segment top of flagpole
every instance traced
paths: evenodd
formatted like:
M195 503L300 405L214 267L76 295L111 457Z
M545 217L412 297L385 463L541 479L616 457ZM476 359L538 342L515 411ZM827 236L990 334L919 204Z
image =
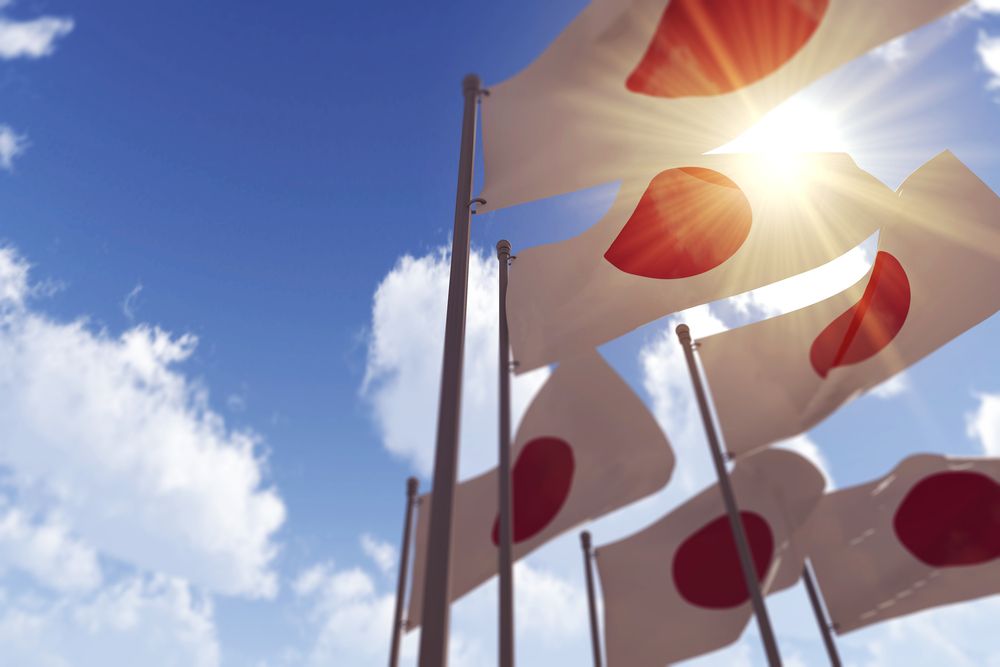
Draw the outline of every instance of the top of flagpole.
M462 85L463 93L478 92L482 89L480 77L476 74L469 74L464 77Z

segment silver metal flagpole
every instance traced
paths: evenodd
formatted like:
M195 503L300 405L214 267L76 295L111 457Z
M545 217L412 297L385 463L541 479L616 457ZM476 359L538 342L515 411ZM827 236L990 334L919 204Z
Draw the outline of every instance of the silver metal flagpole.
M419 485L417 478L411 476L407 481L406 491L407 499L400 559L397 590L393 622L389 667L398 667L400 643L403 626L403 605L407 580L411 536L412 517Z
M593 553L592 548L591 535L589 531L583 531L580 536L584 562L587 590L590 626L595 667L602 667L602 656L596 605L596 599L592 568Z
M802 575L811 604L830 660L831 667L841 667L842 663L831 631L831 625L827 618L813 574L810 563L805 563Z
M422 626L419 656L419 667L447 667L450 614L450 566L452 554L453 503L458 465L462 378L463 369L470 243L470 222L477 116L477 102L482 90L479 76L469 74L463 81L464 107L455 213L442 373L428 539L427 565L422 610Z
M506 300L511 244L505 240L501 240L496 245L499 268L499 474L499 667L514 667L514 629L512 547L512 499L511 476L510 374L511 370Z
M746 535L739 513L727 470L694 355L694 349L688 325L680 324L676 329L677 336L683 349L692 380L724 502L735 541L742 571L749 592L768 662L771 667L779 667L782 663L772 628L759 586Z

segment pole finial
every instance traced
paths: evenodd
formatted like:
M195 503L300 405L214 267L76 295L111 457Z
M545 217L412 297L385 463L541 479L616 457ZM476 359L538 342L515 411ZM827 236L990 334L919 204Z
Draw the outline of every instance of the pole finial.
M509 257L512 247L509 241L505 240L499 240L496 245L497 255L498 259L503 259L505 256Z
M688 344L691 342L691 338L690 329L688 325L681 323L676 328L676 333L680 341L684 344Z
M481 89L481 78L476 74L472 73L465 76L463 80L462 87L464 93L477 92Z
M592 537L590 531L584 530L580 535L582 545L585 551L589 552L591 548L592 542Z
M415 497L418 491L419 487L419 482L418 478L414 477L409 477L407 480L407 496L411 498Z

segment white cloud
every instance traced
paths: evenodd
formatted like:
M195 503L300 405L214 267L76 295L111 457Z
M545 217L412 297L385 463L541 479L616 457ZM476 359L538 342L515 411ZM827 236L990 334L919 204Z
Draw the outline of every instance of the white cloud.
M549 644L562 644L572 639L583 641L589 634L586 596L582 589L578 588L551 571L532 566L525 562L515 564L515 616L518 637L533 638Z
M365 381L361 392L372 406L384 445L391 453L409 460L420 474L428 476L433 462L450 259L444 250L418 258L404 256L382 281L375 293ZM462 419L461 475L465 477L496 465L498 306L498 271L496 259L475 250L471 255ZM512 383L512 417L516 422L548 374L546 368L516 377Z
M74 21L70 18L62 17L44 16L32 20L18 21L0 17L0 59L28 58L34 59L50 55L54 52L56 41L70 33L74 27Z
M41 584L63 591L90 591L101 584L102 574L95 551L70 535L67 526L57 519L50 517L42 521L34 522L21 511L14 508L9 508L0 515L0 571L8 567L16 568L29 573Z
M1000 394L978 394L979 405L976 411L966 415L967 425L967 435L971 438L979 439L985 456L1000 456Z
M992 642L983 639L992 636L992 624L1000 610L1000 601L994 598L945 607L902 618L849 635L845 640L852 663L864 667L879 667L883 665L946 665L958 667L1000 666L1000 653Z
M196 340L140 325L115 338L80 321L62 324L31 308L27 263L11 248L0 248L0 462L26 514L58 517L68 543L77 540L98 552L149 571L170 573L225 594L273 595L277 580L271 566L277 548L272 537L284 520L284 507L275 490L263 487L263 465L254 435L227 429L222 418L209 407L207 392L176 369L194 351Z
M28 142L25 136L17 133L10 127L6 125L0 125L0 168L10 171L13 167L13 161L27 149Z
M892 66L897 65L909 56L907 37L903 35L892 40L878 47L871 52L872 56L883 61Z
M387 542L381 541L366 533L361 536L360 541L362 549L367 556L372 560L383 574L388 575L392 574L396 566L397 555L395 547Z
M15 21L0 15L0 61L18 58L39 58L53 53L56 41L71 32L74 26L73 20L69 18L47 16L25 21ZM10 126L0 124L0 169L12 170L14 159L24 153L28 146L27 137L14 131ZM0 0L0 11L11 4L10 0Z
M293 589L298 597L308 605L307 617L316 636L307 651L296 663L312 666L347 665L354 667L373 667L385 664L389 649L394 601L394 594L380 592L374 578L362 568L336 569L331 562L315 565L302 572L294 582ZM476 644L453 630L451 635L449 664L459 667L486 664L486 660ZM411 664L417 655L419 632L406 634L402 642L401 653L407 664Z
M311 601L310 619L319 631L306 663L310 665L347 664L359 666L382 664L388 653L394 596L390 594L378 594L374 581L368 573L359 568L337 571L331 564L315 565L302 573L294 583L296 595Z
M66 598L55 601L43 601L31 597L15 598L0 592L0 650L5 664L62 667L98 667L135 664L137 660L147 667L215 667L221 663L211 604L193 594L186 583L164 577L132 578L122 581L83 600Z
M122 312L129 321L134 321L136 317L135 310L137 306L138 299L143 289L143 285L141 283L137 283L135 287L126 295L122 302Z
M980 31L976 45L976 49L982 64L991 77L987 84L987 88L992 89L1000 88L1000 36L993 36L989 35L984 31Z
M872 389L867 393L870 395L880 399L888 399L896 397L908 391L910 388L909 376L904 372L896 375Z
M990 13L1000 13L1000 0L973 0L972 5L977 9L983 12Z

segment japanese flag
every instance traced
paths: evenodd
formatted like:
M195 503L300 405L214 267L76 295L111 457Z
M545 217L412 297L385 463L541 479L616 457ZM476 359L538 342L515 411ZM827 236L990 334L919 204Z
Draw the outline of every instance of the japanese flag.
M808 538L809 555L832 622L840 634L885 620L942 605L1000 593L1000 460L981 458L948 458L936 455L918 455L903 460L894 470L880 479L833 493L822 500L811 522Z
M561 363L530 405L517 432L512 452L513 528L513 558L526 555L567 530L643 498L666 485L674 467L674 456L668 441L643 403L597 352L593 351ZM459 484L455 495L451 584L451 600L458 599L498 573L498 473L494 470ZM408 629L419 627L428 547L430 495L420 497L412 585L407 622Z
M512 268L507 299L512 350L520 373L600 345L667 314L763 286L821 265L850 250L872 235L896 209L896 194L860 168L845 154L808 154L788 163L752 154L697 156L680 168L656 171L625 183L607 216L575 239L521 250Z
M965 4L965 0L603 0L594 0L535 61L513 78L492 87L482 103L486 209L503 207L638 175L649 168L682 167L690 156L700 155L734 139L769 110L820 77L880 45L917 28Z
M1000 198L948 151L918 169L901 187L897 213L881 232L874 264L868 275L852 288L807 308L699 340L700 353L728 450L737 455L807 431L865 390L875 387L998 311L1000 300Z
M720 490L713 485L640 533L598 549L595 555L603 594L607 658L611 667L659 667L721 648L737 640L752 617L752 608ZM761 589L766 594L793 586L802 574L804 555L796 537L822 496L825 484L823 474L805 458L786 450L773 449L740 460L730 475Z

